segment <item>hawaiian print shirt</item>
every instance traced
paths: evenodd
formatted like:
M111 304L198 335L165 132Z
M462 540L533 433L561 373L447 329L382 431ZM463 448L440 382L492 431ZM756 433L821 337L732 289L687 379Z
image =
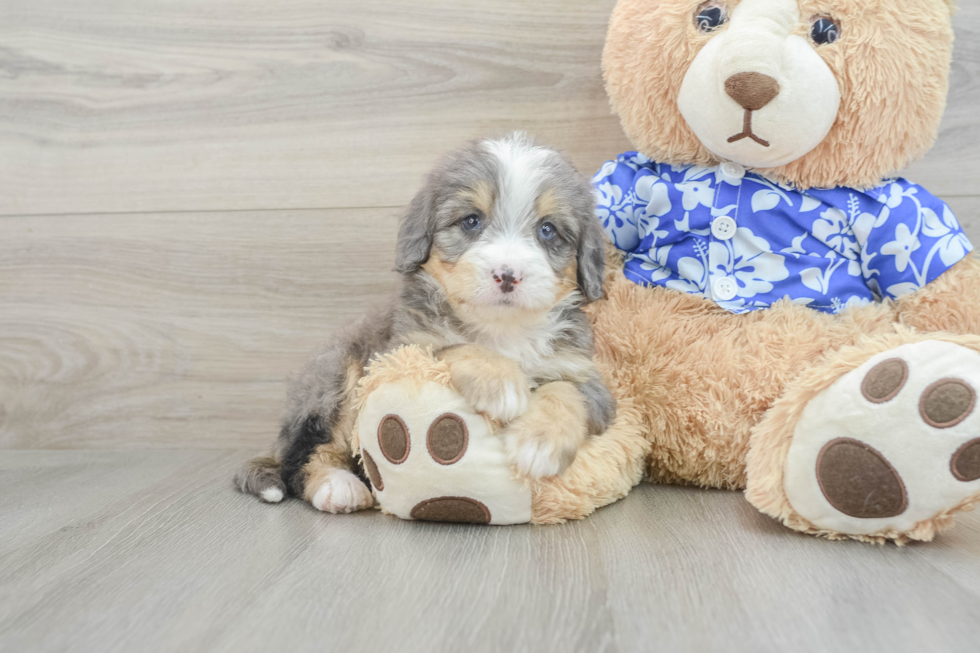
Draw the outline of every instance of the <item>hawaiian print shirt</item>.
M766 307L783 298L829 312L909 293L935 279L973 249L948 206L921 187L902 179L888 180L868 192L844 187L799 191L767 180L730 161L714 167L676 166L654 163L640 153L628 152L604 164L593 180L601 224L615 246L626 253L624 271L628 279L643 285L657 285L710 298L729 311L740 313Z

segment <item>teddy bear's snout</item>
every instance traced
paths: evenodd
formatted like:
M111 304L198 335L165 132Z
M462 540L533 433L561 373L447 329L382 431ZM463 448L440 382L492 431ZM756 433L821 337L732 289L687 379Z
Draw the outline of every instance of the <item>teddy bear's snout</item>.
M761 109L772 101L780 92L779 82L771 76L756 72L742 72L729 76L724 84L725 92L745 110L756 111Z

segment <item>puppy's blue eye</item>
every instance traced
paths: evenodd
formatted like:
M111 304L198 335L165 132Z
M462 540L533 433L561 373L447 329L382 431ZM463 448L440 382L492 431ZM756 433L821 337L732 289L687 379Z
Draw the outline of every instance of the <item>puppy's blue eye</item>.
M717 29L727 22L728 18L725 8L719 5L715 2L711 1L700 5L695 16L695 24L700 32L704 33L708 33Z
M544 222L539 229L539 235L542 239L547 240L552 240L556 234L556 230L553 224L549 222Z
M835 43L840 37L840 27L832 18L824 17L818 17L811 23L811 37L814 42L819 45Z
M480 229L482 225L480 218L476 214L472 214L467 216L461 221L461 225L465 231L476 231Z

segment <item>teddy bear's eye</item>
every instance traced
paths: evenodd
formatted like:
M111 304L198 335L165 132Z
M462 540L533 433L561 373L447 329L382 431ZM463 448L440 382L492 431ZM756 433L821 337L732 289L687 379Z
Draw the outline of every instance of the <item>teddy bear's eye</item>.
M840 26L834 19L824 16L820 16L813 19L811 26L811 38L817 45L831 44L837 41L840 37Z
M700 5L695 16L695 24L700 32L705 33L712 32L727 22L728 18L725 8L717 3L718 2L706 2Z

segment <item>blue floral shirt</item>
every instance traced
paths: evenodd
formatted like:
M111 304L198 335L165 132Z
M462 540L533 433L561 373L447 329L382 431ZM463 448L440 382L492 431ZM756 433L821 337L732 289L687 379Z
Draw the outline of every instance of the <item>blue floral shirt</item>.
M640 153L628 152L604 164L593 180L601 224L614 245L625 252L625 275L643 286L653 284L709 298L735 314L766 307L783 298L829 312L909 293L938 277L973 249L948 206L921 187L902 179L888 180L868 192L842 187L801 191L771 182L729 161L716 167L676 166L654 163Z

